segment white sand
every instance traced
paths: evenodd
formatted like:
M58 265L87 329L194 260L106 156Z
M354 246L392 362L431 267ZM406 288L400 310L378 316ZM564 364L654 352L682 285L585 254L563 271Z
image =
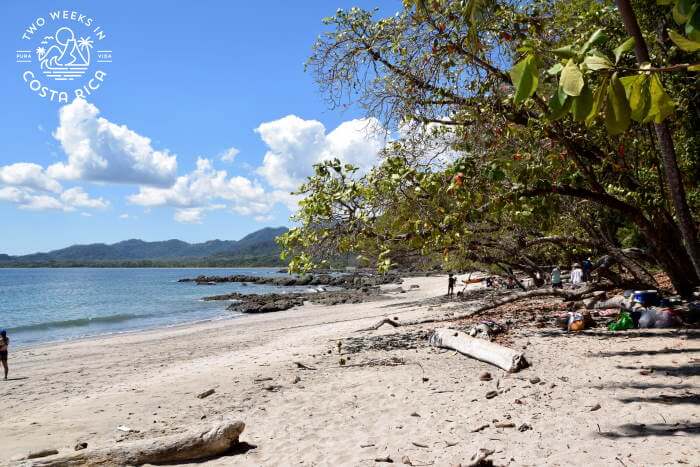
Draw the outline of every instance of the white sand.
M612 336L603 330L573 337L534 327L519 330L513 338L515 347L524 348L533 367L513 375L452 352L424 347L413 350L371 351L349 355L351 365L374 359L400 357L409 364L397 366L340 366L335 339L398 333L388 326L374 332L354 332L387 315L405 319L445 312L409 303L445 292L446 278L408 278L403 287L419 284L421 288L393 296L387 301L329 307L309 305L287 311L155 331L143 332L10 351L11 377L27 378L0 383L0 445L3 459L49 447L69 452L78 440L93 446L110 445L118 440L154 436L183 430L187 425L216 420L221 414L234 414L248 425L240 439L258 447L245 453L212 460L209 465L374 465L376 457L390 456L398 464L405 455L415 464L451 465L467 461L478 447L493 448L496 465L700 465L700 334L690 331L627 332ZM512 421L517 428L494 428L494 421ZM212 387L217 393L201 401L196 395ZM489 401L483 396L497 387L505 391ZM482 383L477 376L487 369L495 378ZM296 368L295 360L317 368L316 372ZM140 432L125 434L115 429L121 424ZM656 368L650 375L639 374L642 368ZM474 434L470 430L485 424L492 425ZM282 387L274 393L263 388L271 385ZM536 376L543 382L534 385L528 380ZM517 431L525 423L533 429Z

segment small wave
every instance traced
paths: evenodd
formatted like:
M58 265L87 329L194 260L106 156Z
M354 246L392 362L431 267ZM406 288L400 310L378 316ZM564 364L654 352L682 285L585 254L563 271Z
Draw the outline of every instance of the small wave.
M53 321L19 326L7 329L8 332L20 332L37 331L66 328L89 326L93 324L110 323L118 323L140 318L148 317L150 315L122 314L109 315L111 316L83 318L69 320Z

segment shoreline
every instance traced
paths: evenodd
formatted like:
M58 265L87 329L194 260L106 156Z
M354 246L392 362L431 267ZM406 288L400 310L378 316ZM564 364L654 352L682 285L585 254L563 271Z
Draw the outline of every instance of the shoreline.
M492 449L495 465L614 465L618 457L628 464L700 463L700 455L693 447L700 429L697 424L698 406L692 402L700 382L696 369L700 352L699 331L654 330L616 335L598 329L570 335L548 327L538 328L533 317L543 305L534 300L516 311L500 310L492 319L504 320L503 313L515 313L524 324L509 334L507 345L524 351L532 366L513 374L453 352L428 346L424 337L435 325L357 332L385 316L405 320L462 312L468 304L444 300L445 277L405 278L406 294L392 293L387 301L329 306L308 304L289 310L251 316L244 320L223 320L106 336L10 351L10 377L19 379L0 384L0 397L4 405L0 438L6 459L46 448L70 453L77 442L88 442L89 449L182 432L190 427L231 417L247 423L240 440L256 447L244 452L190 465L374 465L373 459L388 456L398 463L405 455L416 464L451 465L467 461L478 448ZM202 400L196 396L212 388L215 392ZM487 382L479 377L486 371L494 376ZM314 369L299 368L295 361ZM484 397L495 390L496 398Z

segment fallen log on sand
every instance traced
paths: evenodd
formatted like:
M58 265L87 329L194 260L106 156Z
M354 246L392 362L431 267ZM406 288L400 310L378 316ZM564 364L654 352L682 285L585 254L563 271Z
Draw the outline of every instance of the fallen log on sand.
M34 461L26 461L20 464L35 467L63 467L82 466L133 465L176 463L201 459L217 456L225 453L238 443L239 436L243 432L245 425L242 421L236 421L224 419L221 423L206 427L202 426L184 433L156 438L123 443L113 447L88 449L77 452Z
M489 363L509 372L516 372L528 365L523 353L511 349L483 339L473 338L464 333L446 328L442 328L434 331L430 338L429 342L433 346L455 350L470 357Z
M376 330L386 324L396 327L451 321L462 319L480 314L491 309L507 304L529 298L547 296L558 296L568 300L577 300L592 293L594 289L584 289L576 291L565 291L561 289L546 288L536 289L509 295L503 298L487 304L465 313L453 315L448 317L440 318L434 317L415 320L399 321L388 318L382 320L369 327L358 330L358 332L363 331Z

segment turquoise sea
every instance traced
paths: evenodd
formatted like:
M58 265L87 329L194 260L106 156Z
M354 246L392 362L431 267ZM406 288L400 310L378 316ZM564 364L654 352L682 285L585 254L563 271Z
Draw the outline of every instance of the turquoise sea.
M83 337L161 327L197 321L243 316L225 310L227 302L201 301L201 297L233 292L248 293L291 292L299 288L227 283L211 286L199 286L193 283L178 283L177 279L201 275L224 275L235 274L278 275L278 269L210 269L204 268L182 269L164 269L48 268L47 269L0 269L0 328L6 329L14 348L45 342L68 340Z

